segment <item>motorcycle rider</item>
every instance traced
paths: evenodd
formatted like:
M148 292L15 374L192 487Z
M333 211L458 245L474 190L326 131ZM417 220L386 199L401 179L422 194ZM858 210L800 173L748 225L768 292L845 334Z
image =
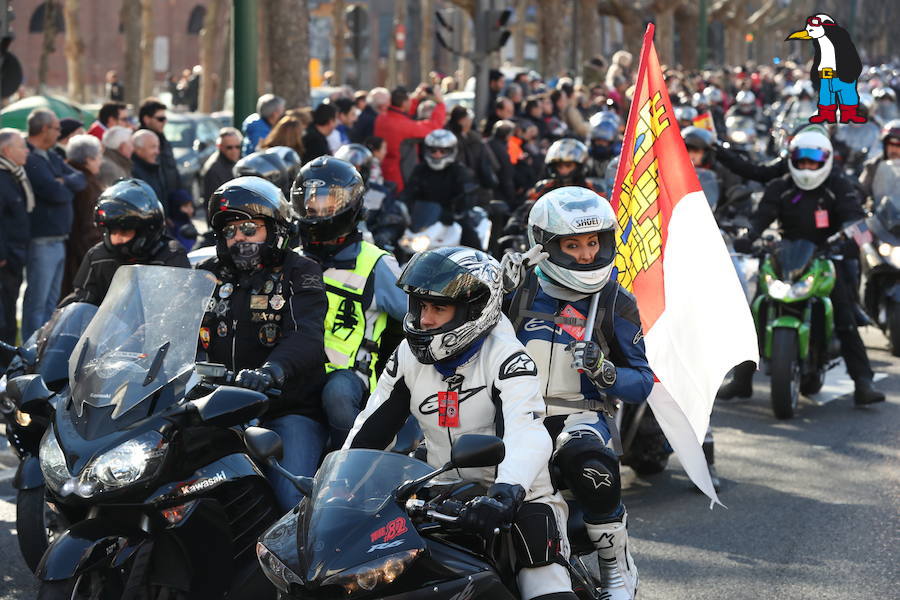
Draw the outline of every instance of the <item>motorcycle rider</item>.
M332 447L340 447L370 392L375 388L376 370L383 333L390 317L400 323L406 314L406 297L396 284L400 269L393 255L364 240L358 227L363 211L363 199L366 189L363 179L352 164L334 157L323 156L305 164L293 185L291 199L298 218L303 253L321 264L328 304L325 326L326 380L321 394L322 406L330 427Z
M602 179L605 175L606 168L612 158L621 152L621 144L618 138L618 129L610 120L599 121L592 129L590 136L589 163L586 171L593 177Z
M896 119L886 123L881 132L882 154L874 156L866 162L860 175L859 181L867 198L872 195L872 188L878 168L885 160L895 160L900 159L900 119Z
M123 179L107 188L98 198L94 211L94 222L102 234L103 240L88 250L73 281L74 291L60 302L61 307L77 301L100 305L105 297L118 266L132 264L163 265L190 268L190 263L185 250L181 244L165 235L165 219L164 210L153 189L144 181L137 179Z
M768 184L756 212L750 218L751 226L747 236L734 240L735 251L750 252L752 243L775 219L779 221L784 239L805 239L820 245L845 225L865 218L856 188L838 173L832 173L833 151L829 138L819 131L803 131L790 142L789 175L777 179ZM836 271L835 286L830 296L833 304L835 328L847 369L855 384L854 405L859 406L885 401L885 395L872 387L873 374L866 351L857 329L854 295L855 277L845 262L858 257L858 249L853 243L846 243L843 253L846 259L835 262ZM734 379L720 389L719 398L748 397L752 395L753 363L744 363L735 368Z
M364 411L358 417L344 447L385 449L410 414L417 419L425 435L428 463L438 467L449 461L452 444L462 434L478 433L502 436L506 447L505 459L496 467L462 470L459 476L488 486L487 494L469 501L461 512L459 525L482 533L489 540L494 529L512 521L518 585L522 599L559 600L575 598L564 562L569 550L565 527L565 504L551 484L548 466L552 442L541 420L545 411L535 364L519 343L507 318L500 313L505 288L505 268L487 254L470 248L448 247L416 254L402 272L398 284L409 296L409 311L404 320L405 339L391 356ZM535 254L524 256L523 265Z
M546 193L554 189L565 186L577 186L594 190L593 185L586 179L586 170L589 154L587 146L581 141L570 138L565 138L556 141L548 148L545 158L545 164L549 177L538 182L527 194L528 201L532 203Z
M601 196L585 188L562 187L545 194L534 204L528 220L529 246L541 245L549 254L511 300L509 313L518 337L536 364L548 412L544 422L556 444L551 464L557 488L568 487L583 511L588 535L597 548L604 596L613 600L633 599L638 585L638 573L628 549L627 512L621 498L619 459L612 445L611 421L616 408L604 402L607 394L631 403L645 402L655 380L645 355L639 314L634 297L610 278L616 253L616 217L609 203ZM594 294L600 294L596 323L585 323ZM583 342L587 326L593 329L593 340Z
M196 268L210 271L217 279L217 286L203 319L199 340L210 361L225 365L237 374L235 385L263 392L280 389L280 396L273 398L264 418L264 425L280 434L285 443L284 466L299 475L312 475L316 469L328 436L319 399L324 373L325 355L323 341L327 301L320 267L316 262L288 249L295 215L279 188L262 178L250 176L237 178L219 187L207 203L208 222L216 237L216 255L200 263ZM300 493L285 479L273 471L268 474L280 507L286 512L300 501Z
M457 161L458 141L453 133L445 129L436 129L424 137L423 147L424 161L416 165L411 174L402 193L402 199L410 210L412 224L411 229L418 231L429 226L435 222L428 209L437 206L440 222L445 225L460 224L462 228L461 245L477 248L482 245L469 221L468 212L475 204L475 193L478 187L470 170Z

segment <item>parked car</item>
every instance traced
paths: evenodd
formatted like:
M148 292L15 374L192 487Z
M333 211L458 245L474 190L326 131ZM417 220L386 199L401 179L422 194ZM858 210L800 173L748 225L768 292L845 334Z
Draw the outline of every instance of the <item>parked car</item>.
M215 151L215 143L220 125L218 121L209 115L196 113L178 113L170 111L164 130L166 137L172 145L183 187L190 190L195 201L201 197L201 190L200 171L204 163Z

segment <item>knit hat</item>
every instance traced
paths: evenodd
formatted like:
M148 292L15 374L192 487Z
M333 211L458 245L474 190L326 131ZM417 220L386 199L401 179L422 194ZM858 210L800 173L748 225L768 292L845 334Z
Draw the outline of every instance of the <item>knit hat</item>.
M72 118L64 118L59 121L60 127L60 139L66 138L79 128L83 128L84 124L76 119Z

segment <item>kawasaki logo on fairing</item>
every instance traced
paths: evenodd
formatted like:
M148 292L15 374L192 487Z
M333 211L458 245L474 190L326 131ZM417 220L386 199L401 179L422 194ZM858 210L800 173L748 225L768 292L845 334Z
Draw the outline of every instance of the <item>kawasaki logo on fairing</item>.
M219 483L224 482L227 478L224 471L220 471L212 477L198 481L192 484L184 486L181 489L182 494L185 495L204 490L214 486Z

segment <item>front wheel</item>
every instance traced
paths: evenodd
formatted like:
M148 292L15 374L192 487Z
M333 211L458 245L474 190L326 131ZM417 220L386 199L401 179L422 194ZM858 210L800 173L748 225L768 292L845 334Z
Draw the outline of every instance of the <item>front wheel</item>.
M799 402L800 386L801 377L798 347L798 335L796 329L784 328L777 328L774 332L772 344L771 375L771 402L775 417L779 419L788 419L793 417Z
M46 501L46 486L41 486L36 488L18 491L16 506L16 518L17 538L22 556L31 571L35 571L43 555L51 542L67 528L67 520Z
M890 302L887 307L887 331L890 343L892 355L896 356L900 356L900 303Z

